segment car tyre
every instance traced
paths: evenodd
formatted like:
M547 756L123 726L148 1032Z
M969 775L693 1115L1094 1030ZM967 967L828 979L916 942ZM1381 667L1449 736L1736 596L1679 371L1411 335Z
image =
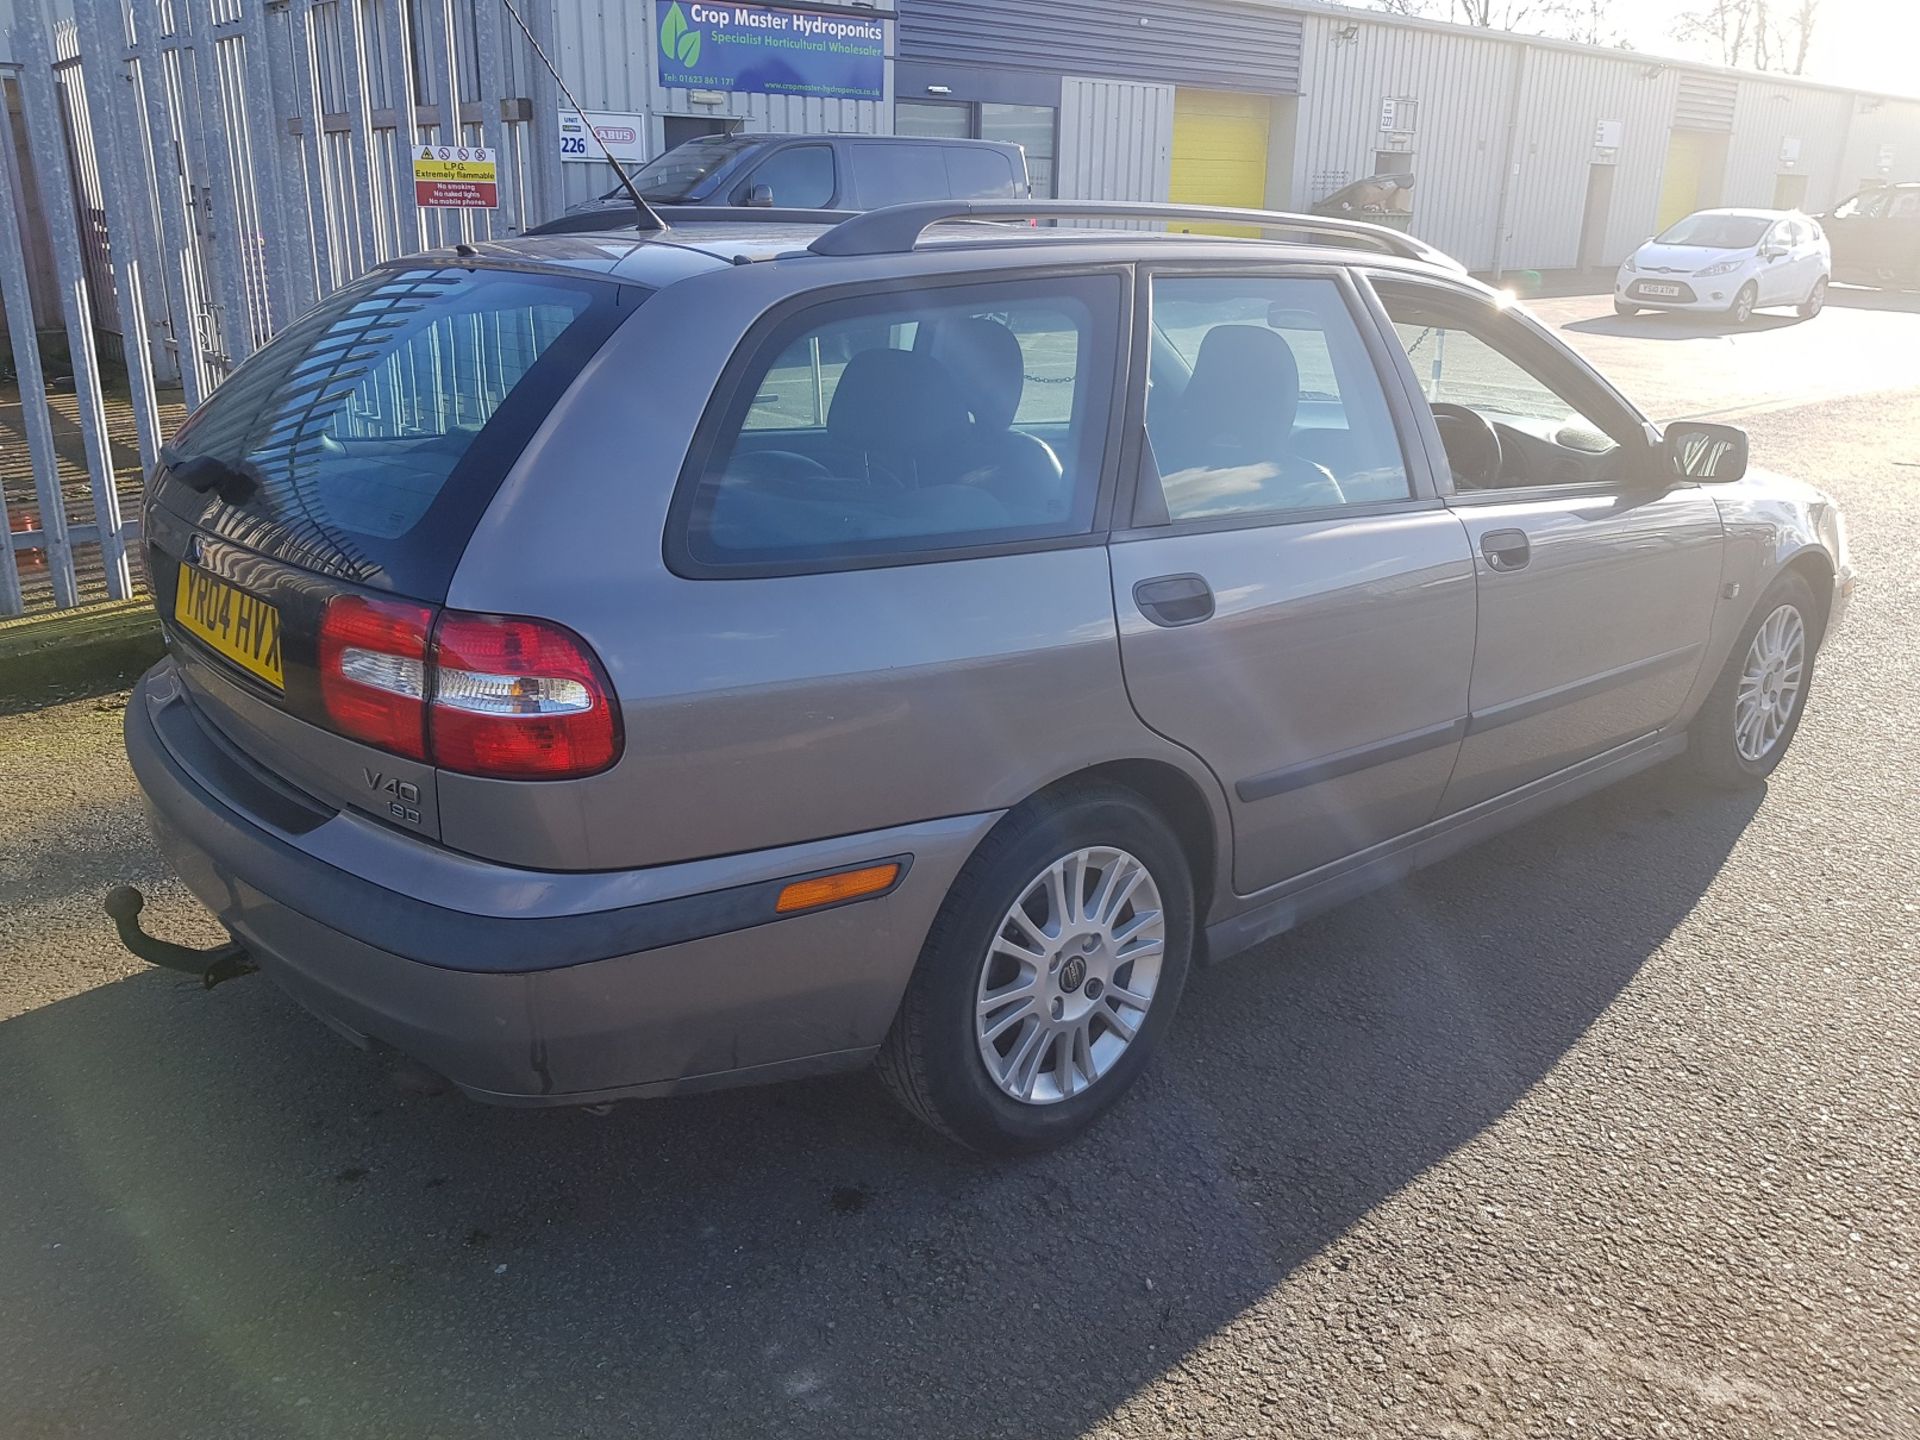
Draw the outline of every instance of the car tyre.
M1798 315L1803 319L1811 319L1818 315L1824 307L1829 282L1827 277L1823 275L1817 279L1808 296L1797 308Z
M1792 742L1803 716L1820 632L1814 593L1802 575L1787 571L1766 590L1745 623L1714 686L1689 728L1688 758L1699 778L1719 788L1740 789L1759 785L1778 766ZM1782 705L1781 691L1791 686Z
M1743 326L1750 321L1757 301L1757 288L1751 281L1741 287L1727 313L1732 325Z
M1640 313L1641 307L1623 300L1615 298L1614 308L1617 315L1631 317Z
M1192 873L1180 843L1151 807L1132 790L1104 784L1036 798L1005 816L963 866L933 922L897 1016L876 1060L879 1077L910 1114L963 1146L996 1155L1032 1153L1060 1145L1085 1130L1132 1085L1170 1024L1191 964L1195 927ZM1157 893L1159 921L1141 920L1154 909L1125 899L1104 932L1094 935L1108 882L1125 889L1131 872L1120 862L1131 861L1144 872L1131 894ZM1082 899L1061 917L1046 878L1067 861L1092 855L1062 872ZM1035 994L988 1009L996 996L1017 992L1031 974ZM1023 1099L1015 1095L1037 1049L1041 1057ZM1116 996L1144 993L1144 1012L1127 1007ZM1150 955L1153 924L1159 927L1158 954ZM1031 923L1023 928L1014 918L1017 906Z

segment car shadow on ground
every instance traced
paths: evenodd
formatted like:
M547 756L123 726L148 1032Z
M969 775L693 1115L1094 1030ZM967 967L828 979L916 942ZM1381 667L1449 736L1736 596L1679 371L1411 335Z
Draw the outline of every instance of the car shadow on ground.
M1828 291L1827 304L1831 307L1898 313L1920 314L1920 294L1912 291L1880 289L1853 285L1834 284Z
M106 985L0 1024L0 1271L10 1276L0 1301L0 1434L69 1434L110 1413L120 1440L151 1435L903 1435L919 1440L1076 1437L1219 1331L1391 1194L1497 1121L1573 1047L1698 901L1752 817L1759 795L1707 793L1665 766L1197 976L1165 1053L1105 1124L1067 1151L1016 1163L959 1155L895 1112L866 1077L623 1107L608 1115L515 1112L404 1094L258 978L207 993L158 971Z
M1566 323L1559 328L1570 331L1637 339L1678 340L1760 333L1807 323L1795 313L1769 310L1755 313L1744 325L1738 325L1725 317L1701 313L1644 311L1634 316L1606 315Z

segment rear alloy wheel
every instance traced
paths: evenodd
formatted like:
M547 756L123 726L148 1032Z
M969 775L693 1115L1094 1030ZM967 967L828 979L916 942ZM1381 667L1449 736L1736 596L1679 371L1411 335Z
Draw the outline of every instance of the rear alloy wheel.
M1689 756L1701 778L1724 788L1744 788L1764 780L1784 758L1804 712L1818 632L1812 591L1802 576L1789 572L1778 579L1760 599L1730 654L1726 666L1689 730Z
M1757 300L1757 287L1751 282L1747 282L1737 293L1728 313L1731 323L1737 326L1744 326L1751 319Z
M908 1110L943 1134L975 1149L1002 1154L1032 1152L1062 1143L1081 1132L1132 1083L1173 1016L1189 967L1194 927L1190 872L1178 841L1139 795L1116 786L1100 786L1028 803L1002 821L963 868L934 924L878 1063L881 1079Z
M1797 313L1803 319L1811 319L1818 315L1824 307L1828 286L1828 278L1823 275L1817 279L1806 300L1797 307Z

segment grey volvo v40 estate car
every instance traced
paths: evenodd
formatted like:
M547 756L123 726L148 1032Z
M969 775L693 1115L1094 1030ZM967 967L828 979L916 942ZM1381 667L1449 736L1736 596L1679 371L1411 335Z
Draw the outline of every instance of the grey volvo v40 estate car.
M1029 1150L1073 1136L1125 1090L1165 1032L1196 960L1244 949L1318 910L1682 751L1710 781L1753 784L1781 761L1852 583L1839 512L1808 485L1748 472L1741 433L1700 423L1657 429L1546 330L1407 236L1344 220L1170 207L951 201L883 209L834 224L741 220L491 244L388 263L335 294L249 360L186 422L153 479L144 535L171 654L139 683L126 740L166 855L235 938L218 963L261 968L336 1030L415 1058L475 1097L516 1105L580 1104L877 1065L902 1102L942 1132L983 1150ZM1268 240L1098 228L1103 217L1259 226Z

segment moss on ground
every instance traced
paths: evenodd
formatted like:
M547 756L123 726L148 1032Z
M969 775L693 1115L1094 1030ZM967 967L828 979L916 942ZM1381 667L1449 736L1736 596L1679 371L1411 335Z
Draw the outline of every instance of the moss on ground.
M126 688L164 653L157 619L149 600L138 600L87 606L0 622L0 714L13 713Z

